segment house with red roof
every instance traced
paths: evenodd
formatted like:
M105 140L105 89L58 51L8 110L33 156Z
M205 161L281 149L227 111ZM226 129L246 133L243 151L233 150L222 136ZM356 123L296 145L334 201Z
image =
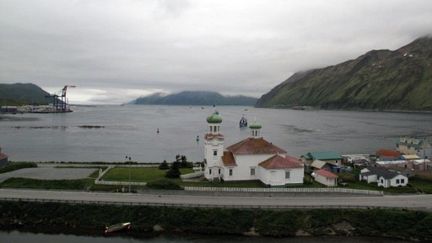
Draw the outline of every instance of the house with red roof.
M255 122L249 126L250 132L250 136L240 141L225 148L224 145L224 137L220 131L220 126L222 122L222 117L216 112L207 118L207 122L209 127L209 131L205 136L204 146L205 148L205 168L204 175L206 179L211 180L237 181L254 180L259 180L263 183L270 186L283 186L289 184L299 184L303 183L304 171L304 166L300 159L288 155L286 151L266 140L261 135L261 125Z
M324 169L320 169L313 172L312 175L316 181L324 185L329 186L337 186L337 180L338 176L335 174L329 171Z

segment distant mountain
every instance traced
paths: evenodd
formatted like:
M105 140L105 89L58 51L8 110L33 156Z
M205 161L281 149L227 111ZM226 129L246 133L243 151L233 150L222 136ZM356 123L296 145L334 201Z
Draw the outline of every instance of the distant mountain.
M183 92L172 94L166 95L158 93L143 97L141 97L129 103L133 104L160 105L242 105L253 106L256 102L256 98L244 96L224 96L216 92L204 91L183 91Z
M49 95L49 94L38 86L34 84L30 83L16 83L14 84L0 84L0 105L14 105L37 104L47 104L52 101L44 96Z
M296 73L264 95L257 102L256 107L278 107L311 106L327 109L368 109L391 110L432 110L432 37L422 37L409 44L394 51L386 50L372 50L357 58L333 66Z

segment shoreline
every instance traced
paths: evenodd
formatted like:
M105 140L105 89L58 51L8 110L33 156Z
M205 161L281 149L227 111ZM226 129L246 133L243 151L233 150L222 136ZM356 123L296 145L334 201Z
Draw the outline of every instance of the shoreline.
M6 231L35 229L38 233L48 233L52 230L56 233L65 233L101 236L105 226L120 222L132 222L131 235L141 237L175 233L190 234L248 236L281 238L307 236L311 237L324 236L342 236L379 237L399 239L414 241L425 241L432 240L432 232L429 227L432 222L432 213L428 212L391 209L312 209L308 210L292 209L283 210L255 209L195 208L143 206L88 205L30 202L10 202L0 201L0 230ZM396 224L388 225L389 218L393 220Z

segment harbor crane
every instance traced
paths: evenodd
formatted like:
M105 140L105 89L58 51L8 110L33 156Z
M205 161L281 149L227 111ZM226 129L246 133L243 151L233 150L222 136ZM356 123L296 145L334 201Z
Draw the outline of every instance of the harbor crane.
M73 85L65 85L60 91L51 95L47 96L48 97L52 97L53 99L53 107L56 112L62 112L60 113L66 112L70 112L72 111L68 108L67 95L66 97L68 88L74 88L77 86Z

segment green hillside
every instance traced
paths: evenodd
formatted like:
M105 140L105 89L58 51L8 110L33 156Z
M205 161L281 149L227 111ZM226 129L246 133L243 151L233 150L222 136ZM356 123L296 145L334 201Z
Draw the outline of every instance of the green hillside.
M51 99L44 97L49 94L38 86L34 84L28 83L22 84L24 83L16 83L14 84L0 84L0 106L9 105L14 105L37 104L48 104Z
M347 61L333 66L296 73L264 95L257 102L256 107L277 107L312 106L327 109L367 109L390 110L432 110L432 37L424 37L394 51L386 50L376 50L370 51L356 59Z

